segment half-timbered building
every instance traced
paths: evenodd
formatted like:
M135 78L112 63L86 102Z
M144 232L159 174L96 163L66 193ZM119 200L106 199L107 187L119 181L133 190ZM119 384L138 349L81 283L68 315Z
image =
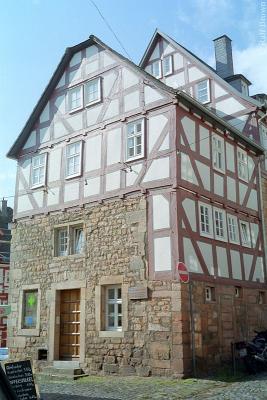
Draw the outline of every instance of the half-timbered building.
M151 374L182 376L191 372L193 350L199 367L220 361L229 355L231 341L246 339L254 329L266 325L266 277L260 187L259 156L263 154L262 147L242 132L224 113L245 121L244 130L250 123L252 116L245 120L240 113L244 110L251 112L257 101L242 97L238 100L224 81L209 83L217 94L210 97L213 107L207 107L201 99L206 93L199 88L199 98L176 88L170 80L183 74L184 83L189 89L206 77L205 73L216 74L210 68L194 66L194 60L179 54L172 44L161 42L155 54L160 62L154 67L148 50L139 68L110 48L93 35L88 40L67 50L23 130L7 155L17 160L18 164L12 249L11 314L9 321L9 347L13 358L31 357L37 366L71 366L90 372L97 372L147 375ZM192 310L194 322L193 343L191 329L189 288L178 280L176 265L180 260L188 267L192 288ZM227 104L226 108L220 108L218 103ZM162 58L157 51L165 51ZM191 84L188 77L194 74Z

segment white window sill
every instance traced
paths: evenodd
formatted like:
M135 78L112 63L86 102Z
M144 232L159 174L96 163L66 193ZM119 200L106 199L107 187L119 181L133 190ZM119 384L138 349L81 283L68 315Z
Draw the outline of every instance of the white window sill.
M85 256L85 254L83 253L75 253L75 254L59 255L53 255L53 258L56 259L61 260L59 259L74 258L84 258Z
M242 243L242 246L247 248L251 248L251 244L249 243Z
M108 337L112 338L115 337L113 338L120 337L124 337L124 332L122 331L113 331L109 330L111 331L99 331L99 337L104 338L108 338Z
M32 184L31 189L35 189L43 187L45 187L45 183L41 183L39 184L33 185Z
M102 99L100 98L96 100L89 103L85 104L86 109L87 108L91 106L99 103L102 102Z
M215 235L215 240L222 241L223 242L227 242L228 241L227 238L218 236Z
M129 158L125 160L126 163L129 162L137 160L144 158L144 154L143 154Z
M68 111L69 114L72 114L83 109L85 107L83 105L79 107Z
M22 328L18 330L18 336L40 336L40 332L39 328L30 329Z
M237 177L242 181L246 183L248 183L248 178L244 178L239 176Z
M81 173L79 171L79 173L67 176L65 176L65 179L68 180L79 177L81 177Z
M236 245L240 245L240 242L238 241L234 241L229 239L229 243Z
M225 174L225 169L221 169L215 166L213 166L213 169L217 172L222 173L220 174Z
M202 236L210 239L214 239L214 236L212 234L208 234L204 232L200 232L200 236Z

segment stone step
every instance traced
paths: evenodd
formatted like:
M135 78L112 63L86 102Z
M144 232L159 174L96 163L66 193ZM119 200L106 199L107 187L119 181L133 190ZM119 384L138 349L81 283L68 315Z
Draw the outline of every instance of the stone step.
M50 366L43 368L43 372L50 375L53 374L71 376L82 375L83 373L82 369L80 368L57 368Z
M80 364L79 361L61 361L58 360L53 362L53 366L54 368L58 368L71 369L80 368Z
M59 381L74 380L88 376L87 374L75 375L66 375L54 373L49 374L44 372L41 372L37 373L37 380L42 380L43 377L45 380L49 379L49 381Z

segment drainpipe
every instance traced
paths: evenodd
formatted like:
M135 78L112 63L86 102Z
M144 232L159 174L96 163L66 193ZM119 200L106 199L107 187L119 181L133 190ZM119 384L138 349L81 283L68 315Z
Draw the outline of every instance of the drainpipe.
M260 207L262 224L263 236L264 246L264 250L265 266L267 261L266 258L267 251L266 234L265 228L264 209L263 203L262 186L262 178L261 169L261 165L260 160L258 164L259 168L259 179L260 203Z

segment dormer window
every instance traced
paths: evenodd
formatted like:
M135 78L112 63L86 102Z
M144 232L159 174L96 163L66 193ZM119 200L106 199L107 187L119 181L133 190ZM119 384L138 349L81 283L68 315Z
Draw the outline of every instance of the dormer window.
M151 74L156 78L161 78L162 76L161 61L159 60L154 62L151 65Z
M71 111L75 111L81 109L83 106L83 87L81 86L76 86L68 91L67 100L68 98L68 109L71 113Z
M46 167L47 153L43 153L32 158L32 169L31 167L32 187L34 188L42 186L45 184L46 172Z
M82 161L81 163L82 157L82 142L80 141L81 142L76 142L71 144L66 147L66 178L70 178L75 177L81 175L81 169Z
M165 57L164 57L162 62L163 70L163 74L164 76L168 76L168 75L172 74L173 70L172 55L170 55Z
M84 99L85 105L90 105L101 101L101 82L100 78L96 78L87 82L84 87Z
M196 86L196 97L199 102L203 104L209 103L210 101L210 86L209 81L207 78L206 80L200 81Z

